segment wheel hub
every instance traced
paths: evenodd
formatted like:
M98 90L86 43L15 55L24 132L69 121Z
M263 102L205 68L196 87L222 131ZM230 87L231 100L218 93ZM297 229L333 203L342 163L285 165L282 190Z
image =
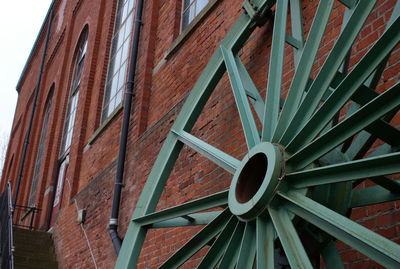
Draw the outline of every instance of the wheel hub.
M282 170L282 155L280 147L271 143L263 142L252 148L246 156L244 157L234 175L229 191L228 201L231 212L237 216L240 220L247 221L253 219L264 212L269 203L272 199L280 183L280 177Z

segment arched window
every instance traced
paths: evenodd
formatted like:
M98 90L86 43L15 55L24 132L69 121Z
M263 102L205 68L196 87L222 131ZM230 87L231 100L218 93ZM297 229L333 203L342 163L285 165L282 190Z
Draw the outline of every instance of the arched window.
M54 89L54 84L53 84L50 90L43 121L40 138L39 145L37 153L36 161L34 169L34 173L32 181L31 189L28 203L30 207L31 206L34 206L36 195L37 186L39 178L39 174L43 156L44 151L44 147L46 139L48 126L48 122L50 114Z
M74 68L71 85L70 95L68 103L67 110L64 127L62 143L60 155L65 155L66 152L68 152L71 144L72 137L75 118L78 101L82 72L84 64L87 47L88 32L86 28L81 35L80 39L78 43L78 48L75 61Z
M68 168L69 158L69 152L72 139L74 125L76 112L78 104L80 86L81 84L81 79L84 65L88 39L88 30L86 26L79 39L75 55L73 74L71 82L70 96L68 103L64 126L63 135L60 153L60 158L58 162L57 182L55 196L51 215L50 226L52 226L54 216L60 209L65 177Z
M105 91L102 114L102 122L110 116L114 109L119 106L123 98L123 90L125 85L129 60L128 60L131 42L132 29L134 16L135 4L136 0L119 0L118 3L116 19L115 23L110 56L110 60Z

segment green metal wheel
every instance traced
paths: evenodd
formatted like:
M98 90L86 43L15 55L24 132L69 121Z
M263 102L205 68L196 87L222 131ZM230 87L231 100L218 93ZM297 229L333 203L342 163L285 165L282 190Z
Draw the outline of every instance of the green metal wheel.
M339 0L346 7L341 32L316 76L312 80L310 76L335 0L321 0L305 41L303 30L301 0L290 0L291 36L288 35L289 1L255 0L243 2L244 10L213 56L189 95L164 144L139 199L117 261L116 268L132 268L136 266L147 231L153 228L204 224L204 227L163 263L162 268L177 268L208 244L209 248L198 268L274 268L277 259L283 259L293 268L306 268L319 267L321 256L326 268L345 268L335 244L338 240L387 268L400 268L400 248L398 244L355 222L350 217L352 209L398 200L400 196L400 183L392 177L400 172L400 130L390 121L396 116L400 105L400 85L398 81L393 86L378 92L376 88L392 52L400 41L400 0L396 5L384 32L357 64L347 73L346 57L377 1ZM232 180L227 190L163 210L155 212L157 204L183 145L186 145L231 174ZM190 133L208 99L225 73L228 74L248 150L246 155L240 160L202 140ZM262 98L240 58L238 53L253 32L270 14L274 14L273 30L266 97ZM295 70L287 93L283 92L282 77L286 42L293 47ZM359 187L366 179L375 183L367 187ZM280 248L283 254L281 258L277 253Z

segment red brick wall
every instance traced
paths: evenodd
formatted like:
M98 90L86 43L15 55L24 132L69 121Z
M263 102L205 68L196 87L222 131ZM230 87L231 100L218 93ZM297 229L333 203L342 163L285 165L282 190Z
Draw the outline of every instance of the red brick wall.
M90 145L89 141L100 125L100 118L116 5L116 1L94 0L67 1L64 11L62 1L55 1L56 24L63 13L63 21L58 31L53 27L31 141L32 145L28 152L24 184L19 199L20 204L26 203L28 199L47 95L51 85L55 83L55 91L43 161L40 175L38 205L43 210L36 222L37 226L45 227L47 220L52 192L48 191L56 175L57 165L72 72L74 53L78 39L85 25L89 26L89 40L70 155L71 159L67 174L61 211L57 213L53 230L57 255L61 268L94 268L84 230L87 235L98 268L113 268L116 257L108 232L122 113L118 114ZM216 49L242 11L242 1L219 1L166 61L165 54L178 36L181 1L151 0L144 1L143 16L135 81L135 96L132 109L121 204L119 234L124 235L140 193L166 136L194 84ZM231 176L185 145L178 159L157 208L162 209L228 188ZM241 159L247 150L227 75L225 74L212 95L191 133L237 158ZM37 45L38 51L30 61L19 88L20 93L1 187L4 188L5 178L11 178L15 182L19 166L23 140L29 119L32 95L38 72L44 38ZM200 228L196 227L155 230L148 233L139 262L139 268L153 268L162 263L192 235ZM239 54L261 94L265 95L271 38L272 22L268 21L262 28L257 28ZM352 219L395 241L400 242L399 202L353 210ZM356 64L375 40L381 35L390 16L395 1L380 0L353 46L350 69ZM339 34L344 7L336 1L311 77L316 75ZM400 80L400 46L396 47L378 88L382 91ZM373 267L374 263L366 261L365 257L338 242L338 248L346 262L346 268L357 268ZM304 30L308 34L318 1L303 1ZM283 83L285 89L289 88L294 69L293 60L285 60ZM76 220L78 209L87 209L86 221L81 227ZM184 268L194 268L204 252L200 252L185 264ZM293 53L291 47L286 46L285 53L288 57ZM398 115L392 122L398 128L400 119ZM13 155L13 167L7 169Z

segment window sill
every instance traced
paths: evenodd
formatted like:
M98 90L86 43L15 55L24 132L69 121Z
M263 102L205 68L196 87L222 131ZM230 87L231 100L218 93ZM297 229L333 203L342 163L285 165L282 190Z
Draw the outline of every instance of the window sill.
M123 109L123 104L121 103L110 115L97 129L89 139L88 144L88 146L92 145L97 139L104 131L113 121L120 113Z
M188 37L197 27L204 18L213 10L217 3L221 2L221 0L210 0L210 1L203 9L193 20L180 34L174 41L170 47L167 50L164 56L164 59L167 60L181 47L184 42Z

